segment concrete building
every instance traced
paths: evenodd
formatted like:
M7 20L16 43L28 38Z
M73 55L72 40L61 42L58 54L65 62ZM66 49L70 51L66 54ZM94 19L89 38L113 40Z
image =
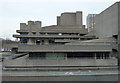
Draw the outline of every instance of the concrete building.
M111 44L112 44L116 41L112 38L102 39L98 39L94 36L89 36L85 35L88 34L88 31L82 23L82 13L81 11L79 12L70 12L62 13L61 16L57 17L57 25L56 25L41 27L41 21L28 21L28 23L20 23L20 30L18 30L16 31L20 34L18 35L13 35L13 37L20 38L20 43L18 46L18 52L24 52L28 53L28 57L27 61L25 60L12 60L4 62L5 66L29 66L61 66L59 67L68 66L74 67L76 66L80 67L85 66L97 66L95 67L104 66L116 66L117 64L117 59L112 54L112 48ZM31 62L31 59L35 59L34 61L32 60ZM35 60L38 58L39 58L39 60ZM24 63L25 61L25 64L21 64ZM91 40L94 39L96 40ZM104 61L104 65L103 63Z
M108 37L112 37L116 39L117 43L114 45L113 50L116 50L118 52L118 56L120 59L120 2L116 2L116 3L112 5L103 11L99 14L95 16L95 27L94 32L97 37L101 38Z
M89 32L93 31L95 24L95 16L98 14L88 14L86 23L87 23L88 32Z
M120 49L120 16L120 2L118 2L108 8L104 11L94 17L93 15L94 20L89 21L89 23L91 22L95 25L89 25L92 29L93 27L92 34L88 31L82 23L82 12L70 12L62 13L60 17L59 15L57 18L57 25L54 25L42 27L41 25L41 21L28 21L28 23L20 23L20 30L17 30L18 35L15 34L12 36L20 39L20 43L18 46L18 52L27 53L29 53L25 56L14 59L6 60L3 63L3 73L7 72L4 77L3 75L3 80L21 80L25 80L29 81L34 80L51 81L61 81L61 79L65 81L74 81L72 80L83 81L118 81L118 61L117 57ZM44 71L49 71L47 72L42 72Z
M19 42L20 41L16 41L8 40L7 39L5 40L0 41L1 45L2 43L0 51L5 52L10 52L11 50L12 53L16 53L17 51L18 46Z

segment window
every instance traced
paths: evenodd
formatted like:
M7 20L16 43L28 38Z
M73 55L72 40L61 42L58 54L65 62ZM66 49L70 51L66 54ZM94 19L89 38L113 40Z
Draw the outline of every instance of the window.
M96 53L96 58L99 59L109 59L109 54L111 53L108 52L104 52L106 53Z
M20 40L22 44L26 44L27 43L27 39L25 38L21 38Z
M36 40L36 45L40 45L41 44L41 40Z
M28 35L28 32L21 32L23 33L19 33L22 35Z
M40 35L45 35L45 33L41 33L40 31Z
M33 35L37 34L35 33L37 32L32 32Z

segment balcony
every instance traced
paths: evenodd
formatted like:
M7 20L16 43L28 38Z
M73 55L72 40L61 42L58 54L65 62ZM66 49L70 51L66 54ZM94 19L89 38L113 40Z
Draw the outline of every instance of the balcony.
M57 27L59 26L56 27L52 26L53 27L46 28L46 27L39 29L39 32L43 32L47 33L45 32L50 33L54 33L55 32L60 33L58 32L65 33L76 33L87 34L88 33L87 29L82 28L73 26L72 27L70 26L66 27L68 28L61 26ZM17 33L25 32L29 32L29 30L16 30ZM32 30L32 32L36 32L36 30Z
M56 66L72 66L70 67L74 66L72 67L77 66L83 67L88 66L86 67L90 66L88 67L93 66L97 66L95 67L104 66L102 67L107 66L105 67L112 66L117 66L117 59L78 59L74 60L76 59L72 59L68 60L70 59L66 60L39 60L35 59L37 60L22 59L19 59L15 60L8 60L4 61L3 66L6 67L15 67L13 68L17 67L21 68L19 67L36 67L49 66L47 67L53 66L51 67Z
M72 35L40 35L42 34L38 35L20 35L14 34L13 37L20 38L96 38L94 37L84 36Z
M18 47L18 51L21 52L108 52L112 51L112 46L110 45L38 45L31 44L27 45L19 45Z

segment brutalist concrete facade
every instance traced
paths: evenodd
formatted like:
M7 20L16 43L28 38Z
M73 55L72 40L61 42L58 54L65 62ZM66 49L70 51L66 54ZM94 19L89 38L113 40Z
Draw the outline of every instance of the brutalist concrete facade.
M118 26L119 22L118 21L118 15L119 17L118 12L119 8L118 10L118 4L120 3L116 3L114 4L105 10L100 13L101 14L96 15L95 20L95 35L100 38L108 37L112 37L114 35L118 35Z
M87 31L83 26L82 23L81 12L71 13L64 13L60 16L57 17L57 25L48 26L44 27L41 27L41 22L39 21L28 21L28 24L22 23L20 26L20 30L16 31L21 34L17 35L13 35L14 37L19 38L21 43L19 44L18 49L19 52L29 52L29 57L25 57L21 59L7 60L3 63L4 69L3 67L4 72L8 71L8 74L3 77L3 80L8 80L6 81L15 80L19 81L23 80L32 81L32 80L39 81L88 81L118 81L117 65L117 61L116 57L112 57L112 44L115 43L118 38L117 46L116 51L120 50L120 46L119 48L120 42L120 27L120 22L120 15L119 17L120 12L118 9L120 8L120 4L119 3L115 3L115 4L98 15L97 14L96 21L96 26L95 28L96 36L102 39L95 39L96 37L90 36L86 36L88 32ZM45 74L43 74L47 76L40 76L41 72L40 74L40 71L63 71L68 71L64 74L50 74L49 76ZM71 72L68 75L69 70L72 71L74 70L78 72L75 74ZM53 58L47 56L56 56L57 54L57 57ZM39 55L39 59L35 58L34 59L34 55L35 57ZM49 41L50 39L54 39L54 42ZM34 72L31 75L33 76L30 76L30 72ZM87 69L88 73L84 73ZM26 70L29 75L29 76L26 74ZM39 75L36 75L36 73L39 74ZM44 57L44 55L46 56L48 57ZM17 72L17 74L14 73ZM48 72L46 73L49 74Z
M120 58L120 2L116 2L116 3L106 9L100 13L101 14L96 15L95 20L95 28L93 32L94 32L97 37L101 38L108 37L112 37L116 38L117 43L116 41L117 46L116 44L116 49L118 53L118 57ZM120 64L120 61L119 62Z
M100 40L87 41L89 40L96 39L96 37L94 36L87 36L85 35L89 32L87 30L82 23L82 12L80 11L76 11L78 12L66 12L61 14L61 16L58 16L57 19L57 25L56 25L41 27L41 21L28 21L28 23L21 23L20 26L20 30L17 30L17 32L21 34L17 35L13 35L13 37L20 38L20 44L18 47L18 52L25 52L29 53L29 57L32 58L36 58L43 59L49 63L51 63L47 60L54 60L54 61L57 66L62 66L60 65L59 65L58 61L65 60L65 62L63 61L59 63L62 63L64 66L66 62L71 64L66 64L66 66L75 66L76 63L69 63L70 59L74 59L74 60L78 59L79 60L77 63L81 61L81 59L85 60L86 59L91 60L89 63L93 64L91 66L99 66L99 63L103 63L103 61L105 61L103 66L108 66L108 65L112 66L116 66L117 65L116 61L117 62L116 58L113 56L112 55L112 47L111 45L114 41L114 39L107 39L110 41L105 41L107 40L103 39L99 42L96 42ZM86 65L83 63L79 63L79 66L89 66L91 65ZM94 62L92 61L99 61L101 62L96 62L93 65ZM82 42L86 40L87 42ZM110 62L108 60L109 58ZM110 64L113 63L112 65ZM55 61L56 59L56 63ZM112 61L113 60L115 61Z

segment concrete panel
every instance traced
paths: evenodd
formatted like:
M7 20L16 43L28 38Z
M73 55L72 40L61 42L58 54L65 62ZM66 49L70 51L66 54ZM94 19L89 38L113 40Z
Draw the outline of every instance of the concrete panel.
M68 83L68 82L70 83L76 81L75 83L80 83L80 81L83 83L85 83L83 82L88 83L91 81L93 81L93 83L96 83L97 80L97 83L103 83L101 82L105 83L109 83L107 82L112 83L119 83L117 82L118 80L118 75L70 75L68 76L5 76L3 77L3 81L21 81L19 82L23 81L27 81L25 82L21 82L24 83L26 83L28 81L31 81L30 83L32 83L32 81L38 81L43 81L43 83L47 83L48 82L49 83L49 81L53 81L53 83L55 83L55 81L63 81L63 83ZM72 81L70 82L68 81ZM88 82L84 82L86 81Z
M112 46L110 45L19 45L18 47L18 51L21 52L108 52L112 51Z
M52 26L48 26L40 28L41 29L37 31L40 32L47 32L58 33L62 32L60 33L76 33L87 34L87 29L82 28L82 26L76 26L72 25L68 26L70 25L66 26L68 25L62 26L58 26L54 25ZM17 30L18 33L23 32L30 32L27 30ZM35 32L35 30L31 31L34 32ZM73 28L74 28L74 29L73 30Z
M8 67L12 66L16 67L15 66L17 67L22 66L20 67L24 66L22 67L33 66L117 66L117 59L103 59L105 60L99 59L94 60L96 59L72 59L68 60L70 59L66 60L39 60L41 59L37 60L31 60L25 59L27 60L19 59L17 60L8 60L4 61L3 66L10 66Z
M76 25L82 26L83 25L82 22L82 12L81 11L77 11L76 14Z
M101 38L106 37L112 37L112 35L114 35L118 34L118 4L116 3L114 4L102 12L100 14L96 15L95 20L95 35Z
M27 30L27 26L26 23L20 23L20 30Z
M28 24L24 23L20 23L20 30L28 30L29 32L29 30L33 31L37 31L40 30L41 26L41 21L34 21L36 22L32 21L28 21Z
M63 13L61 16L60 21L60 25L76 25L76 14L74 13Z

